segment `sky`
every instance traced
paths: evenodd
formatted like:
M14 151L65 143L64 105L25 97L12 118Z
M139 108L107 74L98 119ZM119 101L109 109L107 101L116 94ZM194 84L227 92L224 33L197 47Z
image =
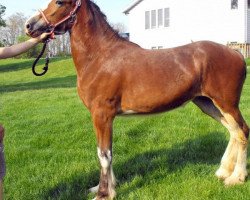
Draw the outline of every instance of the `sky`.
M114 23L121 23L125 24L126 27L128 27L128 17L122 12L134 1L132 0L94 0L101 10L105 13L107 17L109 22ZM4 5L6 8L6 10L4 18L6 18L11 15L17 12L21 12L25 14L28 17L33 15L37 9L45 7L49 1L47 0L0 0L0 4Z

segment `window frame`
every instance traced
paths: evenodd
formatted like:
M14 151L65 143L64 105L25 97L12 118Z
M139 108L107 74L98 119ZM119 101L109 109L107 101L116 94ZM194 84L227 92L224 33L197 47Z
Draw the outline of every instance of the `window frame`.
M155 29L160 28L166 28L170 27L170 8L168 7L166 8L162 8L150 10L146 10L144 13L145 16L144 17L145 22L144 26L145 30Z

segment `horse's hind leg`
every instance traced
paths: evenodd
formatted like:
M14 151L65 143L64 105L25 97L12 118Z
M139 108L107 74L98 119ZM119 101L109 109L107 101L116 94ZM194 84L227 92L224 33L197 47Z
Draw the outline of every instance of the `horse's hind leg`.
M219 110L218 108L217 110L217 108L212 101L212 100L207 97L201 96L200 96L193 99L193 103L197 105L204 113L210 116L216 120L220 122L222 121L224 117L223 116Z
M227 184L235 184L244 181L246 174L246 157L246 152L247 146L242 144L238 139L241 136L243 136L243 141L247 141L249 131L247 126L240 113L239 109L237 108L230 112L231 114L222 111L222 109L217 104L215 105L212 100L206 97L196 97L193 101L202 111L215 119L220 122L229 130L230 134L230 140L227 147L222 159L220 168L217 170L216 175L219 179L227 179L225 182ZM242 177L237 181L232 181L233 178L228 179L233 173L237 177ZM240 164L242 169L237 171L238 175L236 175L235 168L239 168Z
M231 137L230 141L232 141L230 145L229 150L227 149L223 157L221 162L221 166L217 172L218 176L220 174L219 173L223 171L223 169L230 169L230 171L233 167L233 171L231 175L225 179L225 184L228 185L232 185L239 184L244 182L246 177L247 177L247 149L248 145L249 129L242 116L238 108L231 107L233 108L230 109L226 111L228 112L223 113L224 118L225 117ZM232 153L234 158L236 154L236 158L235 162L231 163L231 161L227 159L230 158L230 153Z
M222 159L221 163L221 167L217 170L216 175L218 178L223 180L230 176L232 173L234 169L235 164L237 157L236 145L236 141L230 131L230 140L227 147ZM225 118L219 109L216 107L211 99L207 97L199 96L201 97L196 97L193 101L202 111L224 125L229 131L229 126Z

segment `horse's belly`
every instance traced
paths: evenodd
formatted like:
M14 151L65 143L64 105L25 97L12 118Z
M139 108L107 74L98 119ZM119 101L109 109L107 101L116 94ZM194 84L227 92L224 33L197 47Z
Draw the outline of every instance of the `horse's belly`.
M125 97L122 98L121 105L121 114L143 114L156 113L168 111L183 105L193 98L193 93L187 90L188 91L177 93L178 92L166 93L163 88L162 90L157 91L153 91L143 94L137 94Z

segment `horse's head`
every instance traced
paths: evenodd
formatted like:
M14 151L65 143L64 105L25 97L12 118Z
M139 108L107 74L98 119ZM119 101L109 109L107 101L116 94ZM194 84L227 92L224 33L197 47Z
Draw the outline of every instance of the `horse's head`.
M48 5L46 9L42 10L39 10L39 14L36 15L30 18L26 23L26 33L32 37L36 37L40 35L45 32L52 32L56 34L56 35L63 34L69 30L72 26L74 22L76 15L76 13L81 4L81 0L52 0Z

